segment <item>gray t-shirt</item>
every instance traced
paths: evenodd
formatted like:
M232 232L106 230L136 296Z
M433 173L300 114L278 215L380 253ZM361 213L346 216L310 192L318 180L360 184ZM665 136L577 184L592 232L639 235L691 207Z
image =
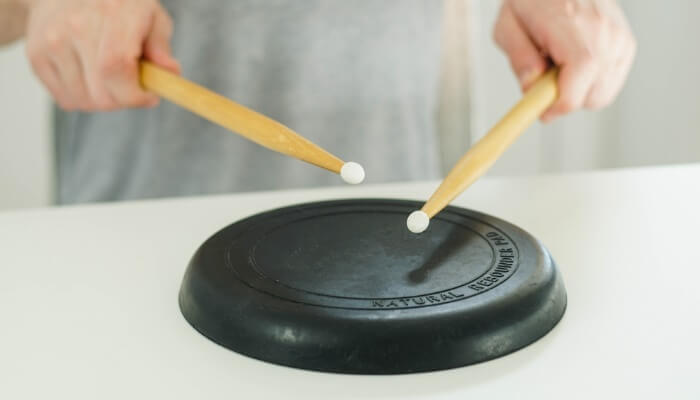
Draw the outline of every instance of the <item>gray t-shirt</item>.
M436 100L439 69L442 2L434 0L229 0L163 0L174 20L173 50L187 78L277 120L343 159L358 161L366 168L367 182L378 182L436 178L439 173L438 146L435 131ZM157 109L94 113L66 113L56 109L57 200L60 204L329 185L342 183L337 175L258 146L165 100Z

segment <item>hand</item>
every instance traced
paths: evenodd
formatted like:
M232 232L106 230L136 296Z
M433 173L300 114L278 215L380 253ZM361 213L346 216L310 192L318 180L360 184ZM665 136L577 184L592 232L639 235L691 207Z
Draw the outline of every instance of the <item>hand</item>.
M542 120L546 122L559 116L581 108L598 109L608 105L616 98L624 83L631 67L636 50L636 43L623 13L614 0L504 0L494 31L494 39L507 55L524 91L546 70L550 61L560 67L558 100L543 115Z
M143 57L178 74L180 64L172 57L169 43L172 32L172 20L157 0L27 0L29 15L26 50L35 73L48 89L59 105L66 110L102 111L131 107L149 107L157 105L159 97L142 89L139 79L138 62Z

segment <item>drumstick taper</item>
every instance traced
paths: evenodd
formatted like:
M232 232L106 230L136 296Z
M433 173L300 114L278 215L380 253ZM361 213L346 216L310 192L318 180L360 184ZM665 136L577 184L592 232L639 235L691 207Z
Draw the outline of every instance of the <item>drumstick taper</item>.
M553 104L558 95L557 82L558 68L551 68L528 89L521 100L479 141L461 158L422 208L410 214L407 220L407 227L411 232L420 233L426 230L430 220L456 197L488 170L502 154L520 135L527 128L545 111Z
M267 148L298 159L339 174L347 183L356 184L362 182L365 176L364 170L360 164L353 162L345 162L280 123L168 71L146 61L140 61L140 76L142 87L208 120L224 127L250 140Z

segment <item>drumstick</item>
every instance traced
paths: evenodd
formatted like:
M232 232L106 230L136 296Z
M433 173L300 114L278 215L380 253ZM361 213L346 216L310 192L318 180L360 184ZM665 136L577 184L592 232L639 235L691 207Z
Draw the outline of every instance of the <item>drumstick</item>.
M489 169L502 154L520 135L529 126L546 110L553 104L558 95L557 83L558 69L552 68L539 78L530 89L526 91L522 98L498 123L461 158L422 208L410 214L407 220L407 227L411 232L420 233L426 230L429 224L429 220L433 217Z
M364 181L365 171L360 164L353 162L345 162L278 122L228 99L166 70L146 61L140 61L140 76L142 87L208 120L224 127L262 146L339 174L348 183L356 184Z

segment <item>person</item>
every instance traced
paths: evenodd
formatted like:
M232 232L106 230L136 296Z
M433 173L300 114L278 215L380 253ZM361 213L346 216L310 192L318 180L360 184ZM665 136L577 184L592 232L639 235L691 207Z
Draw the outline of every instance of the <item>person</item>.
M58 204L311 186L335 183L338 177L298 161L273 153L169 104L159 105L159 99L139 86L137 63L142 57L197 82L281 122L343 158L363 162L371 182L439 177L435 114L444 2L432 0L364 0L360 2L312 0L198 0L0 0L0 44L26 37L26 52L34 72L56 101L55 132ZM598 109L611 103L622 88L636 52L636 43L626 18L615 0L504 0L493 31L495 41L504 51L523 90L552 64L560 66L559 98L541 119L548 121L581 108Z

